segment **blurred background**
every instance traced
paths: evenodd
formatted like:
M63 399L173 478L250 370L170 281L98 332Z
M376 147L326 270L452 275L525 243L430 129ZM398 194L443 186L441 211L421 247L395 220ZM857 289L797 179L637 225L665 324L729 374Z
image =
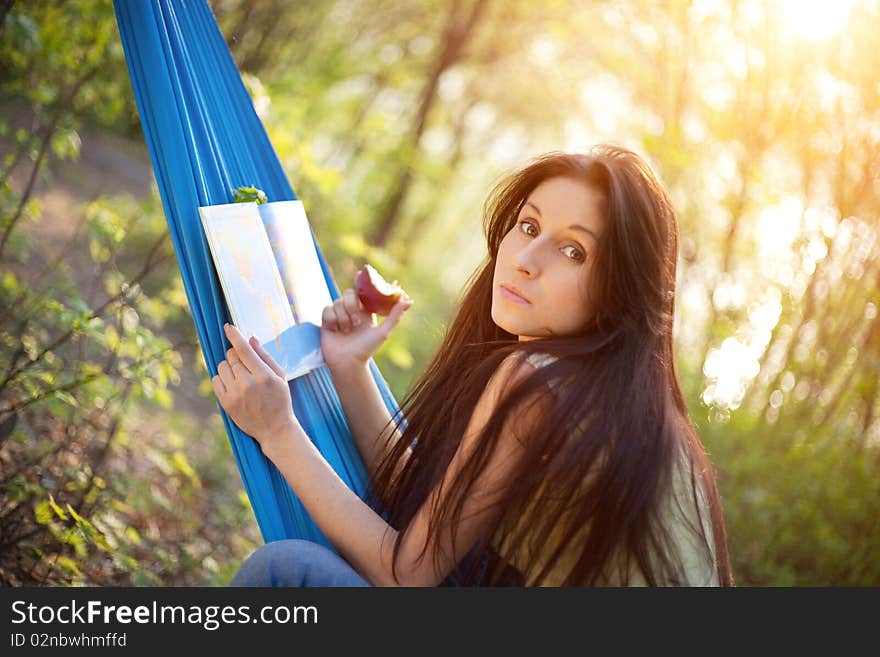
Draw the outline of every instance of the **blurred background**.
M435 349L467 278L485 256L481 209L492 182L542 152L583 150L600 141L622 144L647 157L673 195L682 228L676 325L678 367L693 418L717 471L738 585L880 585L880 242L880 60L875 53L880 21L879 1L685 0L629 2L554 0L312 0L307 2L216 0L209 3L341 290L352 286L355 271L367 261L419 301L375 358L397 399L402 398ZM261 540L226 437L193 326L138 118L110 0L0 1L0 585L223 585Z

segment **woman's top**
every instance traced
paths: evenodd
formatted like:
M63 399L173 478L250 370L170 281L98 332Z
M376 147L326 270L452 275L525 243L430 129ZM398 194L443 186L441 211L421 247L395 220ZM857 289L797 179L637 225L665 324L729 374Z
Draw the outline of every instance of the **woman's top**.
M715 551L709 507L699 474L696 479L700 511L699 519L693 501L693 495L690 476L692 468L684 450L680 448L673 476L673 495L668 495L663 508L663 514L667 521L675 551L681 560L684 570L682 574L683 580L660 582L660 585L701 586L720 586L715 561ZM521 573L524 584L532 583L547 561L539 555L530 557L525 545L514 555L507 549L501 531L491 540L491 547L499 557ZM560 586L578 559L583 542L576 537L570 543L542 584L546 586ZM612 574L598 583L607 586L622 586L624 581L623 570L626 560L619 550L612 560ZM555 362L556 357L551 354L533 353L526 360L536 368ZM639 567L633 567L628 582L629 586L646 586L647 582ZM542 551L546 554L551 554L561 538L561 526L558 531L552 531L547 544ZM707 552L703 539L696 531L698 520L702 521L702 527L712 553ZM535 497L521 516L522 522L527 519L533 506L538 501ZM585 538L588 530L586 525L583 529Z

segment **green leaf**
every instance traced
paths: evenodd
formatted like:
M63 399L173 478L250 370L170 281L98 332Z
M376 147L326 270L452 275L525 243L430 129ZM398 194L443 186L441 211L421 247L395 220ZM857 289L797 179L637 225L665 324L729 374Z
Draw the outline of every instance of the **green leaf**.
M173 400L172 396L168 390L160 388L155 391L152 398L155 403L162 408L169 409L173 407Z
M109 325L104 328L104 337L107 348L111 351L116 351L120 345L121 340L119 334L114 326Z
M81 144L81 139L79 135L76 131L72 130L59 130L53 136L51 142L51 147L57 158L61 160L70 159L76 159L79 155Z
M36 506L34 511L36 522L42 525L47 525L52 520L53 514L48 500L41 500Z
M78 514L69 503L65 505L70 513L74 520L79 524L90 524L87 520Z
M16 276L11 272L8 271L3 274L2 279L0 279L2 286L5 290L11 291L19 289L19 282Z
M21 344L27 355L31 360L35 359L38 353L38 344L36 339L31 335L25 335L21 337Z
M127 555L116 553L115 552L115 556L118 562L124 567L130 570L134 570L138 568L138 564L139 565L137 560Z
M64 570L72 574L81 577L82 573L75 562L68 557L64 556L58 556L56 560L57 565L59 566Z
M234 203L251 202L255 202L258 204L263 204L267 202L266 194L261 190L253 186L248 187L239 187L234 190Z
M75 397L69 393L64 391L57 391L54 393L56 398L64 402L70 406L75 408L79 406L79 403Z
M97 239L90 239L89 245L90 255L95 262L100 264L109 261L111 254L110 250L102 244Z
M194 484L198 484L198 476L189 463L184 452L178 450L173 453L171 461L174 467L180 472L189 478Z
M136 529L132 527L127 527L124 533L127 539L132 543L136 545L141 545L142 541L141 537L139 533Z
M52 494L50 494L48 503L53 511L63 520L67 520L67 516L63 509L56 503ZM67 508L70 508L69 504Z

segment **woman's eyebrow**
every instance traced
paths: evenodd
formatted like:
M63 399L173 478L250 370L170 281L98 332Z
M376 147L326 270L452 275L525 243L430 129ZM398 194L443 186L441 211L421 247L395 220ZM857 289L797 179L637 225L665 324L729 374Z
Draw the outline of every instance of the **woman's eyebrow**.
M585 232L591 236L596 242L600 242L598 236L591 230L579 224L573 224L567 227L573 230L579 230ZM530 201L526 201L525 205L531 206L536 212L540 216L542 216L540 209L537 205Z

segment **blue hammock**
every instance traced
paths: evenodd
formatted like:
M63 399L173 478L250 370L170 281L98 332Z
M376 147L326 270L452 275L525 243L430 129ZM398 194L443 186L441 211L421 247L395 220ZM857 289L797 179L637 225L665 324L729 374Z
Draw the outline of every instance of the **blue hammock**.
M250 184L264 190L271 201L296 199L209 7L204 0L114 0L115 12L139 113L196 330L210 375L214 377L229 345L223 330L224 322L231 321L200 221L197 207L233 202L233 189ZM265 458L256 442L236 426L218 403L240 473L265 542L295 537L315 541L333 549L272 463ZM342 407L326 366L289 382L294 412L315 445L346 484L364 500L369 478L352 438ZM373 360L369 367L392 416L399 408ZM320 264L333 300L341 295L316 242Z

